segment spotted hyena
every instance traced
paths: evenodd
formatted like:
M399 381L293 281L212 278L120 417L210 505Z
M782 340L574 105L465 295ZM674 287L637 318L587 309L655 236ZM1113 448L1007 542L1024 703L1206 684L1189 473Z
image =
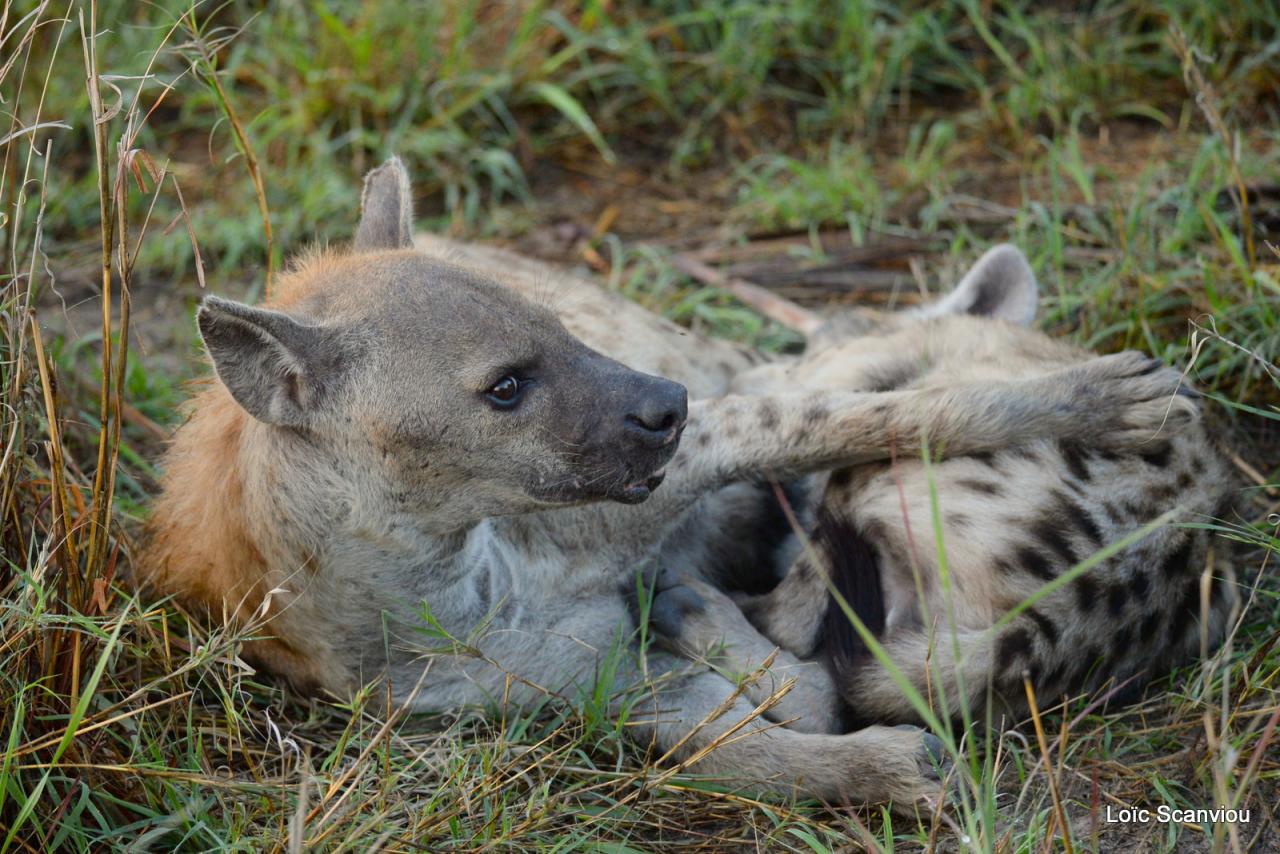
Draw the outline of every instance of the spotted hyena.
M658 628L680 651L737 672L750 672L781 646L774 674L800 676L795 689L771 714L808 730L833 731L853 720L918 721L919 714L856 629L840 600L855 613L917 693L947 715L982 702L989 692L1016 716L1027 710L1026 679L1043 702L1110 683L1131 688L1219 640L1237 599L1228 542L1202 525L1230 516L1239 493L1230 468L1200 422L1178 430L1165 423L1119 447L1097 437L1026 436L971 454L934 442L932 462L911 448L900 448L894 459L838 468L809 484L814 512L796 511L808 525L808 549L797 541L787 577L769 594L731 599L713 586L667 566L654 609ZM1035 313L1036 283L1024 256L1012 246L991 249L946 300L925 309L894 314L862 310L831 322L799 360L752 369L736 378L733 388L767 396L779 389L811 388L863 392L890 405L902 395L1040 377L1094 360L1093 354L1028 328ZM1063 574L1106 550L1107 556L1062 582ZM776 688L777 680L765 680L753 690L760 694Z
M833 799L911 802L937 788L930 737L914 727L869 726L849 733L771 727L722 673L668 652L634 656L636 571L647 564L686 568L704 578L759 558L786 539L760 509L761 483L865 465L928 448L967 458L1035 440L1062 440L1129 455L1159 429L1187 430L1199 417L1193 400L1173 394L1179 377L1135 353L1076 360L1053 369L878 393L832 388L732 394L734 380L759 366L759 357L676 327L588 284L558 279L520 258L413 240L407 175L394 159L366 177L362 218L350 249L305 254L281 280L274 299L257 307L209 297L197 316L214 375L173 440L135 574L137 582L217 618L258 625L245 656L307 691L346 695L371 679L387 680L395 698L417 710L453 710L504 702L526 708L601 679L603 657L620 645L615 689L628 697L630 731L678 758L702 754L695 768L756 788ZM742 735L704 752L738 725Z

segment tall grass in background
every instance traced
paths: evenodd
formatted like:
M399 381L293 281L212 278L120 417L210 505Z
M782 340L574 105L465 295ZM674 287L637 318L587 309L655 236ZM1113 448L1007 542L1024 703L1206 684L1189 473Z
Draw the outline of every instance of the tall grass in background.
M1197 379L1218 403L1242 467L1255 473L1251 518L1214 522L1266 565L1280 556L1276 514L1280 258L1264 239L1264 186L1280 172L1275 93L1280 82L1280 36L1273 4L1113 1L1084 6L963 2L520 2L203 4L6 1L0 16L0 386L0 541L0 851L147 849L536 848L634 850L655 845L827 850L846 844L909 849L962 838L982 850L1040 850L1064 834L1046 784L1091 771L1111 796L1223 803L1275 793L1279 603L1273 585L1259 586L1232 647L1152 694L1133 717L1101 717L1083 701L1065 710L1041 744L967 753L981 783L957 820L933 815L917 827L861 812L749 801L682 777L657 777L627 752L624 732L588 700L514 717L403 721L374 689L345 705L300 702L251 672L237 657L239 638L189 620L166 603L140 602L122 586L162 434L177 421L181 373L132 345L131 318L171 294L190 304L205 283L261 295L288 248L349 233L358 174L396 150L422 179L420 207L428 224L475 236L508 235L538 220L544 166L587 166L595 176L636 163L669 193L710 184L727 220L743 233L842 228L857 242L885 232L923 235L959 255L999 236L1023 242L1050 286L1046 324L1095 347L1139 346L1181 363L1192 345ZM772 334L756 316L675 272L662 251L607 236L612 285L676 319L760 341ZM990 226L955 214L972 190L979 160L1010 173L1021 201ZM1111 162L1095 144L1105 129L1137 128L1179 140L1168 162ZM1165 846L1188 838L1244 852L1251 839L1175 828ZM99 316L76 340L59 318L88 302ZM1086 848L1097 828L1073 827L1068 837ZM178 363L194 361L189 330Z

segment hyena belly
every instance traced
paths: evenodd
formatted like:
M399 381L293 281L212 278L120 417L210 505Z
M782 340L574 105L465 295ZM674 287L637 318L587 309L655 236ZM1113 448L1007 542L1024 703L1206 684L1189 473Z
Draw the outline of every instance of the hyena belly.
M926 697L945 687L949 713L957 714L959 701L976 705L991 686L997 699L1016 714L1026 710L1025 680L1029 680L1042 706L1063 695L1096 690L1109 683L1129 690L1219 641L1236 598L1227 541L1201 525L1230 516L1234 491L1228 469L1199 426L1178 435L1154 439L1140 451L1120 453L1076 443L1037 441L988 455L948 459L927 467L919 459L835 473L828 487L816 545L838 588L854 603L894 660ZM830 659L840 690L856 716L908 721L916 715L837 607L829 603L811 650ZM1005 617L1073 568L1122 540L1129 544L1004 621ZM1172 510L1173 519L1144 532L1143 528ZM878 601L865 595L867 589L881 591Z

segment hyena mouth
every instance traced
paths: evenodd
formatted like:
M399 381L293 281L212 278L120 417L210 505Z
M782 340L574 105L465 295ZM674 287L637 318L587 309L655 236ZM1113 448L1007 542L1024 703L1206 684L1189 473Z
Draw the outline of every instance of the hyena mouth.
M646 500L661 484L665 478L665 470L661 470L647 478L624 485L616 497L617 501L627 504L637 504Z

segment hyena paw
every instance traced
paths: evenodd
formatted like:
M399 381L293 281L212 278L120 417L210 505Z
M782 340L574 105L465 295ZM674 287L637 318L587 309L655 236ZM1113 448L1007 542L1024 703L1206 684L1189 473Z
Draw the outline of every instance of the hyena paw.
M1200 418L1199 393L1183 382L1181 374L1158 360L1136 351L1127 351L1097 358L1081 366L1080 383L1074 391L1076 405L1086 411L1091 437L1110 444L1123 446L1141 444L1164 432L1179 432Z
M880 799L891 799L893 812L909 814L948 798L958 779L942 741L931 733L909 724L892 727L872 727L852 734L860 743L860 751L865 752L869 746L874 747L876 758L875 767L865 772L878 778L875 782L881 790Z
M659 640L690 657L707 657L739 628L738 622L745 624L745 619L731 599L724 593L704 582L678 576L665 570L657 575L649 612L649 622Z

